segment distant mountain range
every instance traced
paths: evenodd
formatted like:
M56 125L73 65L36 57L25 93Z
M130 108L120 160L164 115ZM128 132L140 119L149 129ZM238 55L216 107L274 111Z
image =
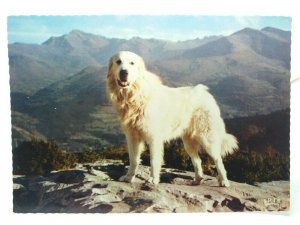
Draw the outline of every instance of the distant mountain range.
M196 47L219 38L217 37L211 37L180 42L173 42L151 39L142 39L137 37L129 40L121 39L110 39L100 36L86 33L77 30L73 30L68 34L58 37L52 37L40 45L34 44L25 44L19 43L9 44L9 60L11 80L11 87L13 92L20 92L32 94L39 90L56 81L64 79L77 73L86 67L91 66L106 66L111 55L121 50L128 50L133 51L141 55L146 59L156 60L162 57L178 54L182 51Z
M127 50L134 51L145 59L148 69L158 74L167 85L174 86L194 85L198 83L203 83L208 86L220 104L223 116L228 118L266 114L289 107L290 87L290 56L291 32L268 27L261 30L246 28L228 36L216 36L180 42L175 42L153 39L133 38L129 40L121 39L110 39L102 36L86 33L76 30L59 37L51 37L41 45L35 45L16 43L8 45L10 72L12 111L13 139L16 143L20 140L29 139L32 135L42 138L53 138L66 145L70 148L90 147L98 147L120 143L124 140L117 121L116 116L106 96L105 79L107 68L107 63L111 55L120 50Z

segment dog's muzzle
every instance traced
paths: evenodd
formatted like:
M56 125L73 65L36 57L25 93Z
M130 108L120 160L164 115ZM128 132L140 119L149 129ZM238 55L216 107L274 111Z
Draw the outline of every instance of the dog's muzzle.
M125 87L129 85L128 80L127 82L128 76L128 71L124 69L120 70L119 74L118 85L122 87Z

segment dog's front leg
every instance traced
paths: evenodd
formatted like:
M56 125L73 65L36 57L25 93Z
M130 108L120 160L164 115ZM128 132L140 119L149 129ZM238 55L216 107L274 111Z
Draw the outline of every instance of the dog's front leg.
M154 140L149 143L150 147L150 155L151 173L151 177L149 180L150 183L157 184L160 182L160 173L161 167L163 163L163 142L161 141Z
M130 183L133 182L137 171L138 166L140 162L140 156L144 149L144 144L140 139L136 137L132 134L127 134L126 136L128 147L129 161L130 163L129 168L126 175L123 176L118 180L128 182Z

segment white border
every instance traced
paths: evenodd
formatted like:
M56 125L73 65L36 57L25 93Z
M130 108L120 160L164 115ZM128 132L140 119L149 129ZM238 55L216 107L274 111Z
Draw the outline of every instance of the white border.
M3 223L8 224L65 224L77 224L94 223L108 224L125 223L160 224L164 223L181 224L201 224L205 223L214 224L218 223L243 224L297 224L300 220L300 175L299 171L300 151L298 150L300 139L296 131L300 124L298 118L300 114L299 99L300 79L292 84L291 101L292 110L291 117L291 164L292 203L289 215L285 215L266 213L216 213L210 214L206 213L190 214L152 214L148 215L128 214L110 214L106 215L98 214L37 214L33 215L13 214L12 210L11 151L11 147L9 85L9 73L7 51L6 17L10 15L125 15L221 15L248 16L292 16L292 62L291 66L292 80L298 79L300 74L299 61L299 42L300 38L299 31L299 8L296 1L288 0L277 1L273 0L225 0L221 1L211 0L150 0L146 1L130 0L54 0L40 1L28 0L24 1L12 0L7 1L3 0L0 4L1 13L0 18L0 70L0 98L1 106L0 126L1 142L0 149L1 153L0 172L2 176L0 188L0 212Z

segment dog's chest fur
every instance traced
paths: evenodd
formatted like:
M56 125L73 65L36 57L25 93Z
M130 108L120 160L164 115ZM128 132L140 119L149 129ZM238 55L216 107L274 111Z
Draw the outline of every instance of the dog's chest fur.
M139 94L139 92L125 89L119 92L116 101L114 101L114 104L118 112L119 116L122 126L126 128L131 130L135 130L139 132L143 132L143 117L145 112L146 102L146 97L143 95Z

